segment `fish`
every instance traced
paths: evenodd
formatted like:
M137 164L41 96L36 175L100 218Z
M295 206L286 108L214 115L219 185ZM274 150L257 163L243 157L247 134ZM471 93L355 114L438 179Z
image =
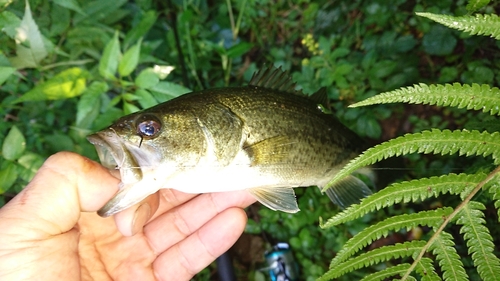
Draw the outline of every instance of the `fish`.
M110 169L119 169L121 181L119 191L97 213L103 217L108 217L134 205L163 188L175 189L186 193L201 193L246 190L269 209L293 213L300 211L293 188L315 186L323 188L336 173L349 161L358 155L365 144L356 134L341 123L330 110L326 88L322 88L310 96L303 94L285 71L272 66L257 71L246 86L209 89L188 93L152 107L120 118L109 127L88 136L88 140L94 145L102 165ZM332 202L344 208L359 201L372 193L366 184L352 174L328 189L326 193Z

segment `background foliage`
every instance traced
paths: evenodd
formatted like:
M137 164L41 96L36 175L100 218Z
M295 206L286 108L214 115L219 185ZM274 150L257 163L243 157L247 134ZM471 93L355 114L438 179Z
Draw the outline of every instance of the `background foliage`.
M498 42L491 38L468 35L416 16L415 11L460 16L468 13L465 1L383 0L330 1L238 0L214 1L186 0L117 0L84 1L80 0L43 0L23 1L0 0L0 112L3 120L0 124L0 140L2 147L0 162L0 206L22 189L48 155L61 150L71 150L95 159L95 152L84 136L104 127L120 116L162 102L191 90L245 84L256 69L268 62L286 68L307 94L326 86L337 116L372 145L406 133L433 128L498 130L497 121L487 113L469 112L464 109L440 108L428 105L383 105L368 107L346 108L351 104L379 93L418 83L476 83L498 86L499 59ZM250 208L246 239L259 250L276 241L287 241L291 244L304 280L313 280L327 271L329 262L347 240L373 222L396 215L447 205L456 197L442 197L424 202L398 205L349 223L325 230L318 227L319 216L329 217L339 211L316 188L296 190L302 212L292 215L257 207ZM483 166L487 161L481 158L446 157L412 154L391 163L381 163L378 187L397 178L408 179L434 176ZM237 246L234 253L239 280L262 278L262 251L240 255ZM416 227L408 231L395 232L369 246L373 248L429 235L426 227ZM497 215L493 205L486 203L486 223L497 223ZM384 264L349 275L345 280L358 279L368 273L384 268ZM213 279L215 270L212 266L196 277L201 280ZM459 256L468 256L463 241L455 241ZM493 14L497 8L493 3L481 8L480 14ZM464 265L470 276L474 276L473 264L465 259ZM500 237L497 227L490 227L493 237Z

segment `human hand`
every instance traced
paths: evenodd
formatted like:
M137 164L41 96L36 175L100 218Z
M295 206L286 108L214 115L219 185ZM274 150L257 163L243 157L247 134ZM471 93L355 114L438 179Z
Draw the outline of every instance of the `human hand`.
M182 193L174 190L163 189L138 204L110 218L101 218L95 212L109 200L117 190L119 180L112 176L109 171L97 163L73 153L63 152L50 156L27 187L0 210L0 280L187 280L200 271L233 245L244 230L247 218L243 208L256 201L246 192L211 193L199 195Z

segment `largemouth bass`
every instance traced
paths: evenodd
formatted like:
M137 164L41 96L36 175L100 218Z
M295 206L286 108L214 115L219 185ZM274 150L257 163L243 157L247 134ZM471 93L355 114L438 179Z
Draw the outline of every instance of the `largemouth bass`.
M212 89L189 93L148 109L122 117L109 127L89 136L88 140L95 146L102 164L110 169L119 169L121 177L120 191L97 214L106 217L112 215L136 204L161 188L170 188L189 193L199 193L247 190L260 202L271 209L294 213L299 211L293 188L309 186L323 187L347 161L357 156L363 144L357 135L341 124L337 118L328 112L328 99L324 88L309 97L295 90L295 85L286 73L277 68L269 68L255 73L248 86ZM353 175L326 191L332 201L342 207L347 207L371 193L368 187Z

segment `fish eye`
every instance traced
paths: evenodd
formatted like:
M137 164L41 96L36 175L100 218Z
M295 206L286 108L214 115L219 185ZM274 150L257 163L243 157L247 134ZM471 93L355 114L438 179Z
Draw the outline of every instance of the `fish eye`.
M144 116L138 120L137 123L137 133L143 138L149 139L154 138L158 136L161 130L161 123L156 117L152 116Z

